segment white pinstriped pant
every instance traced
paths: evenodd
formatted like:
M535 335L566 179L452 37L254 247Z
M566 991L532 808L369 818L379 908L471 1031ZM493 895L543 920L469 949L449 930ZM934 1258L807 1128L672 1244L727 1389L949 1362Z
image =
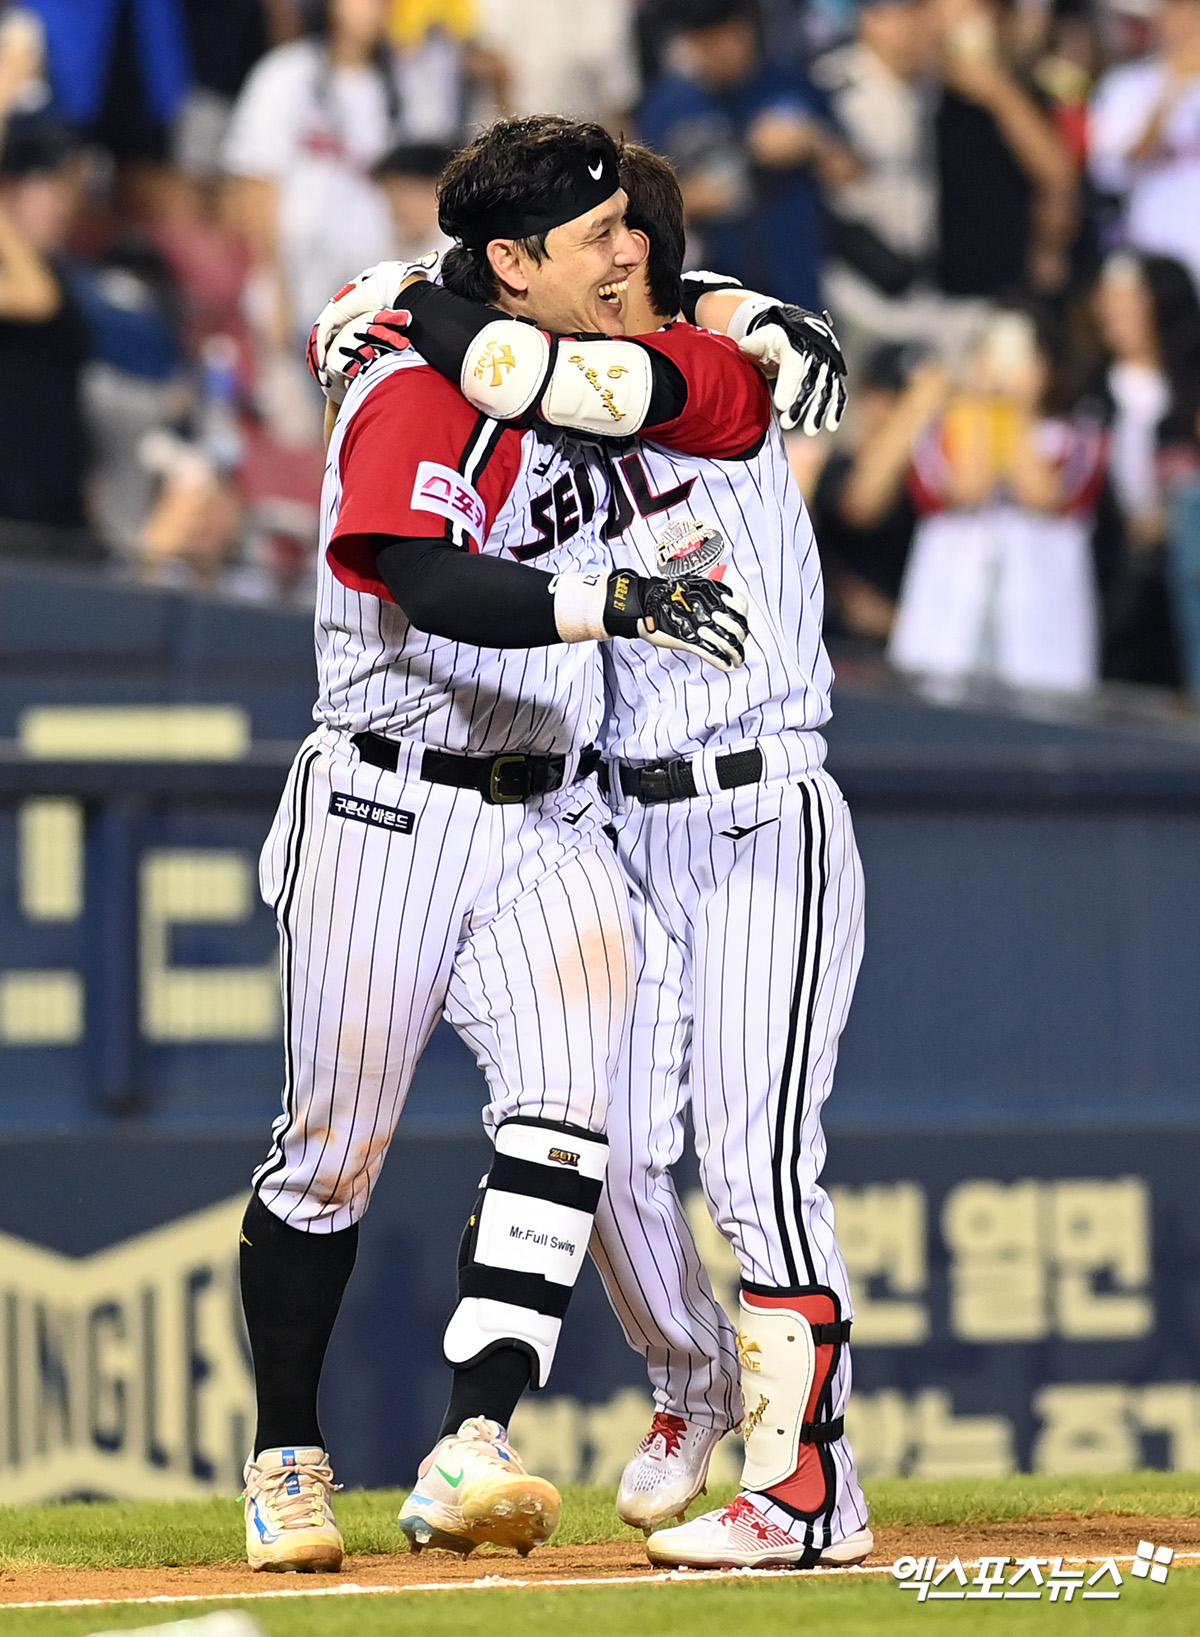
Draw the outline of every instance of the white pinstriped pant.
M490 1098L483 1115L486 1128L521 1113L604 1131L610 1085L621 1056L632 981L631 931L626 890L601 824L607 815L591 784L579 783L526 803L490 807L478 794L401 776L361 763L346 738L321 729L299 751L259 864L263 897L276 908L281 938L286 1070L283 1111L275 1123L271 1151L254 1178L262 1200L278 1217L307 1232L345 1229L364 1214L423 1049L443 1013L471 1047L487 1078ZM412 814L411 833L329 812L332 793L353 796L369 814L385 808ZM564 818L588 808L572 825Z
M615 820L621 864L630 884L637 964L630 1053L614 1086L609 1118L610 1162L591 1247L630 1344L646 1356L657 1407L702 1425L732 1427L741 1417L734 1330L714 1296L669 1174L683 1147L683 1108L691 1104L702 1186L714 1219L736 1250L746 1283L778 1287L824 1284L840 1295L845 1318L852 1313L847 1273L835 1239L832 1205L818 1181L827 1150L819 1116L829 1090L863 948L863 879L848 809L832 777L822 771L798 780L775 781L653 806L626 800ZM829 1540L860 1528L867 1514L846 1439L830 1445L839 1478ZM849 1350L842 1347L829 1415L842 1415L850 1388Z

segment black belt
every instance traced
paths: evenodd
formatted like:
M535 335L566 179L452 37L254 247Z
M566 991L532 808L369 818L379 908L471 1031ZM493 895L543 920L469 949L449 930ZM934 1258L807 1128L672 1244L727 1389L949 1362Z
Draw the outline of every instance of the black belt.
M518 804L562 787L568 763L566 756L525 753L502 753L489 757L465 757L427 747L422 756L420 776L424 781L477 791L488 805ZM369 731L351 736L362 761L395 773L402 746ZM584 779L600 766L599 752L588 746L580 756L576 779Z
M680 757L643 765L617 764L622 793L647 805L694 797L698 794L691 761ZM758 748L718 756L713 763L719 789L728 789L760 782L764 771L763 756ZM610 787L608 767L601 766L600 782L603 792L609 795Z

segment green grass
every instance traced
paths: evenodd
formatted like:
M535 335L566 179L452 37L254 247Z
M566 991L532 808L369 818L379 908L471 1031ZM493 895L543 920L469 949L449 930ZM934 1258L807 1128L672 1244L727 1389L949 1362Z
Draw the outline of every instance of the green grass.
M270 1637L544 1637L774 1637L829 1633L833 1637L924 1637L931 1632L1022 1637L1067 1629L1091 1637L1194 1637L1200 1627L1200 1574L1174 1572L1166 1587L1127 1581L1119 1603L1057 1605L952 1603L919 1605L886 1577L722 1582L531 1592L512 1590L272 1601L244 1604ZM208 1605L0 1612L0 1631L7 1637L73 1637L194 1617L210 1608L238 1606L236 1598Z
M240 1505L230 1499L194 1502L74 1502L32 1507L0 1507L0 1571L26 1566L168 1567L241 1561L243 1545ZM948 1481L882 1480L866 1485L874 1523L879 1526L1000 1522L1057 1513L1195 1517L1200 1515L1200 1476L1175 1473L1144 1472L1104 1478L1061 1478L1021 1475L1005 1479ZM349 1491L338 1496L337 1513L351 1553L394 1553L401 1547L394 1520L405 1491ZM578 1488L565 1491L564 1521L555 1543L567 1545L637 1538L615 1518L612 1490ZM728 1499L728 1493L715 1492L693 1510Z

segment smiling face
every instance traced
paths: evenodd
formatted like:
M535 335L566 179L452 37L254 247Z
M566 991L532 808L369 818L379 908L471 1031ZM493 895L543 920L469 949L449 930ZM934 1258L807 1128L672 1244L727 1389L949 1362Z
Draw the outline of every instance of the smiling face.
M619 189L610 199L581 216L549 231L544 256L538 261L517 241L498 239L488 244L488 258L501 286L498 304L510 313L531 318L545 328L561 334L584 333L625 334L625 309L629 276L644 261L644 248L625 225L626 195Z

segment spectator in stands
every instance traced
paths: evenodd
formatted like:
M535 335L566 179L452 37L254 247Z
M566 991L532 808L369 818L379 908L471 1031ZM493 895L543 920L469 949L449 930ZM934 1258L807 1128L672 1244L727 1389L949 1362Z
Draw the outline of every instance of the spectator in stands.
M890 634L918 515L907 487L915 446L945 406L950 382L945 369L914 344L886 343L869 355L858 378L850 436L829 458L817 484L813 510L833 628L847 635L884 643Z
M396 140L448 142L458 133L461 117L460 46L440 32L431 32L417 49L397 53L387 41L388 0L328 0L317 28L308 37L275 48L252 71L236 106L225 148L226 167L237 180L241 213L259 272L261 325L269 347L297 352L329 293L362 267L392 254L393 234L386 199L370 171Z
M220 170L220 153L234 103L251 69L270 47L298 36L302 32L299 0L184 0L193 83L177 115L173 139L173 161L189 175L208 179Z
M940 25L942 94L936 120L939 209L939 286L947 294L960 297L995 298L1022 287L1050 295L1064 289L1070 272L1069 253L1078 220L1078 176L1068 149L1035 95L1016 72L1013 38L1017 24L1015 0L936 0Z
M865 339L935 335L942 325L942 306L930 288L936 242L937 184L932 142L934 40L932 0L866 0L859 10L855 40L816 60L812 79L828 97L833 114L864 167L863 174L831 194L830 261L825 274L825 290L837 317L840 340L855 350L860 331Z
M632 0L590 0L584 5L573 5L564 0L478 0L478 41L502 60L507 70L504 98L509 114L520 115L550 111L599 122L618 135L626 125L640 91L633 31Z
M141 439L176 413L182 361L180 294L167 262L138 238L117 241L96 265L72 259L66 268L71 290L89 325L91 347L82 382L85 419L93 451L89 491L91 519L98 535L125 565L132 559L152 497L152 487L139 456Z
M1099 675L1098 601L1090 548L1091 522L1103 475L1103 439L1098 427L1050 413L1058 356L1048 321L1029 311L1002 308L990 318L961 389L916 445L912 467L913 495L921 512L889 647L889 658L902 669L958 683L972 677L994 678L1013 686L1070 692L1086 691Z
M1176 638L1168 606L1166 548L1171 491L1176 482L1194 475L1200 462L1197 421L1200 410L1200 301L1187 268L1171 258L1126 250L1109 257L1097 282L1092 306L1102 351L1090 387L1109 429L1109 485L1101 516L1100 552L1111 576L1104 674L1116 678L1176 687L1181 679Z
M1200 0L1163 0L1157 12L1158 51L1147 59L1113 68L1097 85L1090 110L1091 174L1098 188L1123 200L1123 231L1128 243L1141 249L1179 258L1190 268L1193 278L1200 281Z
M121 195L135 199L145 175L167 161L171 127L191 84L183 0L26 0L44 24L55 109L117 160Z
M84 488L89 453L80 400L80 377L89 352L89 327L74 297L60 258L77 206L81 183L75 141L67 128L37 115L12 121L6 131L0 169L0 521L0 539L6 549L87 554ZM37 529L13 528L13 524L41 526Z
M753 0L664 0L663 13L673 30L672 68L650 87L639 116L643 138L672 159L679 174L689 224L699 232L707 264L739 277L747 284L808 307L818 306L823 243L820 185L842 186L860 174L860 164L831 126L824 97L801 75L766 62L761 48L758 15Z
M401 259L414 260L430 252L442 252L454 242L441 232L438 221L437 179L451 156L452 149L439 144L406 144L397 144L380 160L375 173L387 198L395 230L396 253Z

